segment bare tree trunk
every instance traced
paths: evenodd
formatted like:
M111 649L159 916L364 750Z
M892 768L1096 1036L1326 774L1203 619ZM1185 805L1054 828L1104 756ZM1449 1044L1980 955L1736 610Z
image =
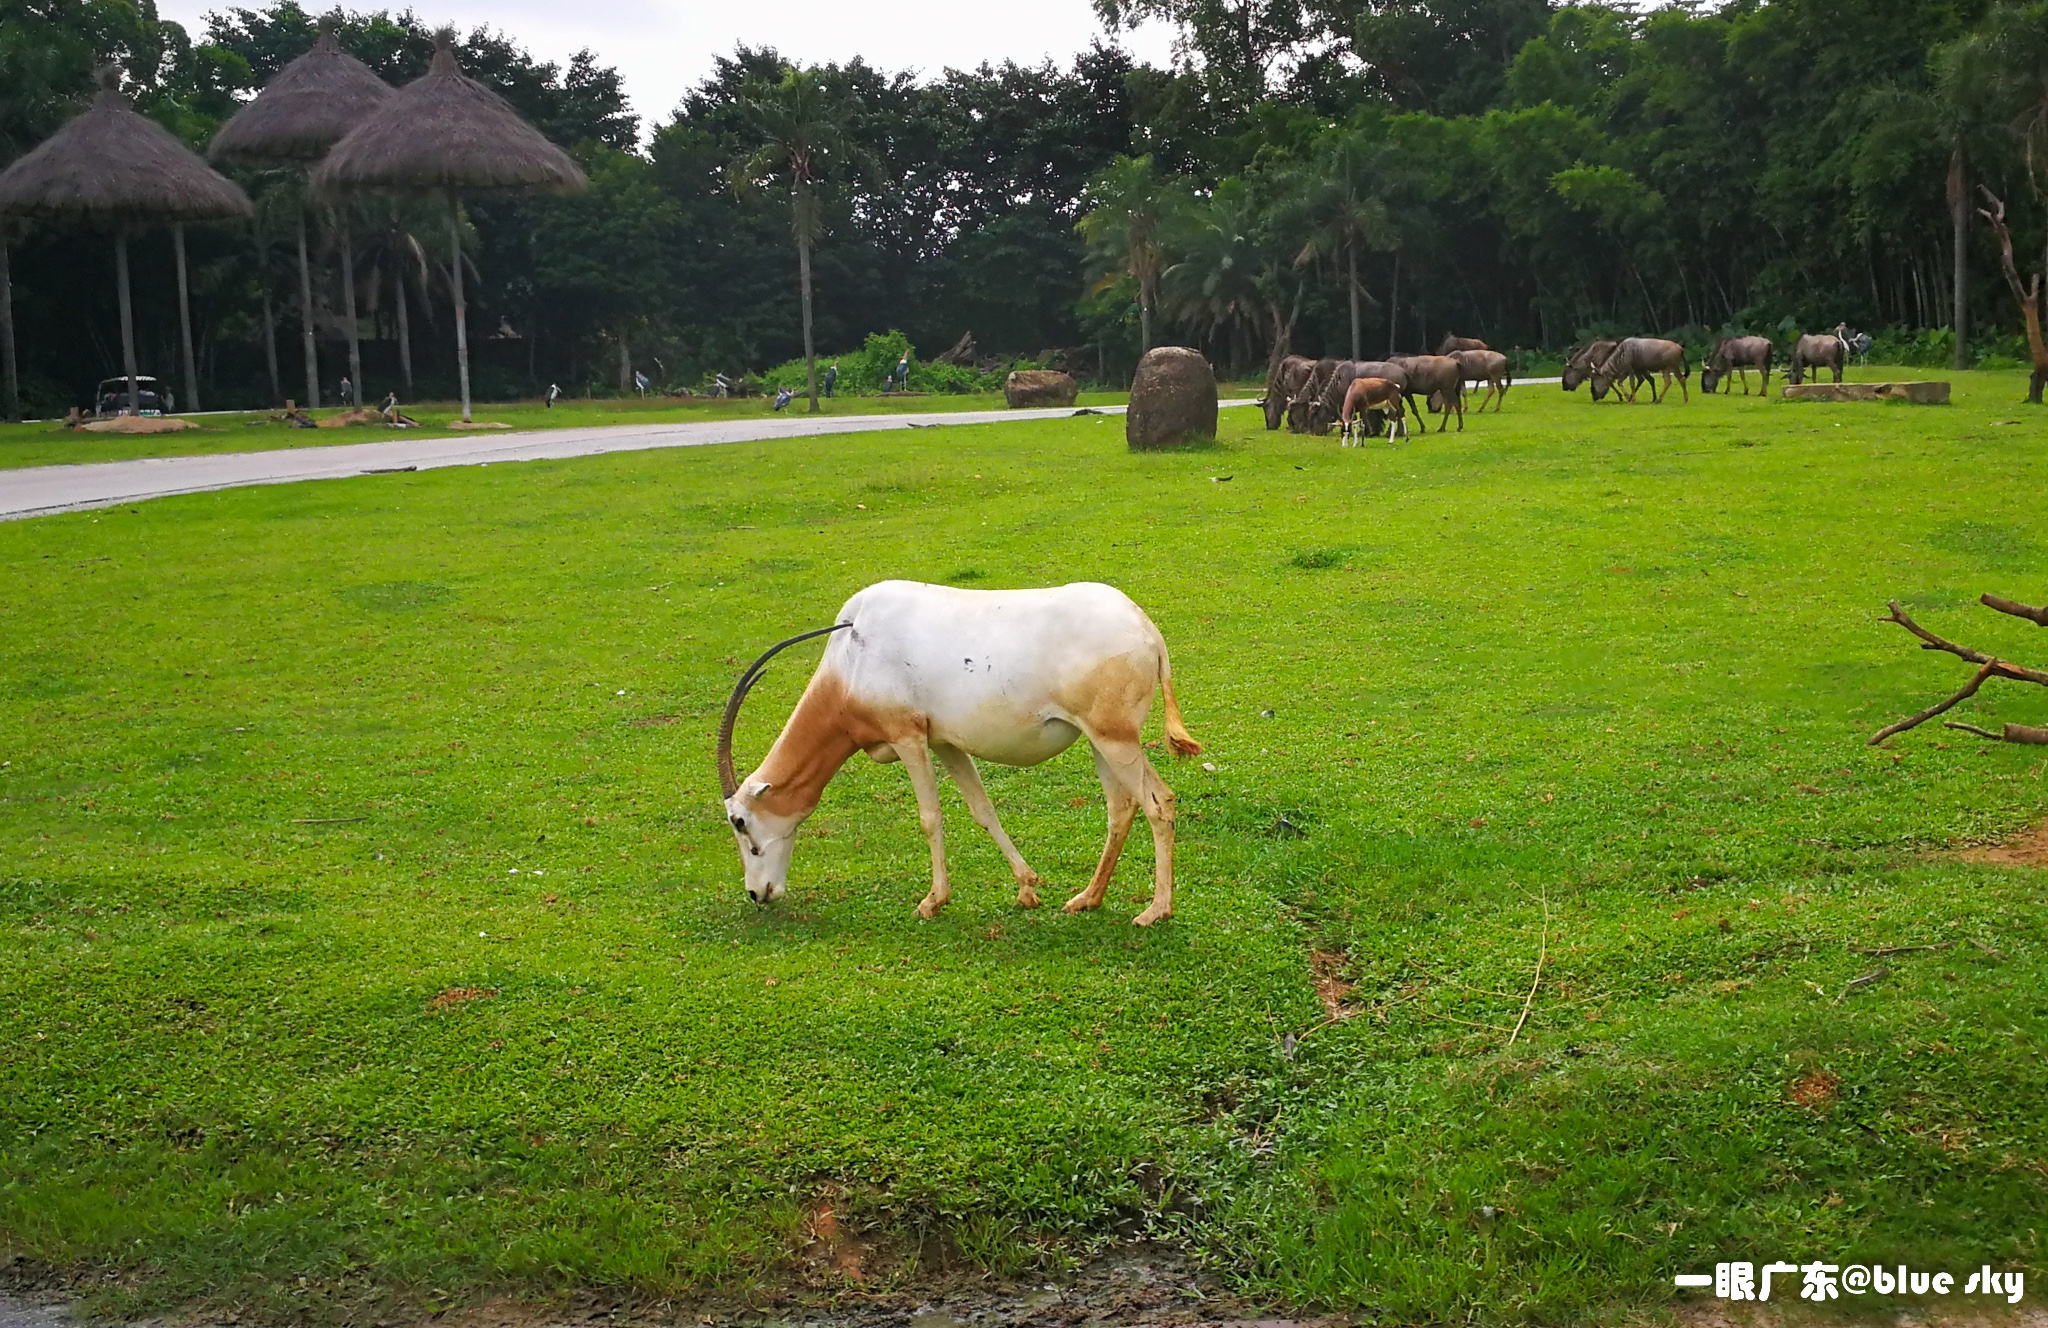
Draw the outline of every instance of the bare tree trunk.
M361 406L365 396L361 364L352 249L352 237L346 212L341 212L338 219L338 229L344 297L344 317L348 325L348 353L352 398L347 404L353 407Z
M22 415L19 396L8 249L9 239L4 227L0 227L0 394L3 394L4 416L8 423L19 423Z
M1357 269L1357 246L1354 240L1347 245L1351 359L1355 361L1361 359L1360 293Z
M622 325L618 333L618 387L622 394L632 391L632 369L629 343L625 329Z
M306 390L305 406L309 408L317 407L320 402L319 374L305 214L302 206L298 216L297 242L300 273L300 295Z
M1140 354L1141 358L1152 347L1151 324L1151 307L1148 299L1141 294L1140 303L1141 329L1141 337Z
M184 227L182 223L173 223L173 235L180 327L182 360L186 413L197 413L200 408L190 317L187 257L184 239Z
M462 419L466 424L472 421L469 357L466 335L466 303L464 291L459 212L452 193L449 198L449 235L451 246L451 271Z
M138 375L133 326L133 317L126 230L118 229L115 234L118 309L121 322L123 361L127 387L127 409L129 414L139 414Z
M264 346L267 374L273 403L280 403L282 398L276 339L276 323L266 274L259 274L259 287L264 335Z
M403 261L402 257L395 275L395 304L398 351L404 389L409 400L414 394L414 381L409 329L408 301Z
M1968 192L1963 151L1958 147L1952 152L1947 188L1952 217L1952 256L1953 270L1952 329L1954 336L1953 369L1964 370L1970 366L1967 345L1967 312Z
M2030 404L2042 404L2044 384L2048 384L2048 344L2044 344L2039 308L2041 274L2034 274L2029 284L2023 287L2016 266L2011 238L2006 224L2004 203L1985 186L1978 187L1993 207L1978 210L1992 226L2000 241L2003 273L2022 314L2032 362L2028 400Z
M1397 353L1398 306L1400 271L1400 253L1397 248L1394 255L1389 305L1390 316L1388 340L1388 357Z
M819 403L813 334L813 305L811 279L810 244L808 240L798 239L800 276L803 339L806 364L806 388L809 412L819 412Z

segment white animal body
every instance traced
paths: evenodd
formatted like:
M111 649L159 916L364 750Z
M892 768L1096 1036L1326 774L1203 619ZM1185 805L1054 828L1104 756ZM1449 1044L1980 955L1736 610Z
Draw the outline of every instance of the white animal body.
M1020 767L1041 763L1086 736L1108 803L1108 840L1090 884L1064 906L1071 913L1099 907L1133 821L1141 810L1152 828L1155 851L1155 896L1134 922L1148 926L1172 913L1175 798L1144 755L1140 737L1156 688L1163 693L1165 740L1181 756L1201 751L1180 720L1164 639L1142 609L1112 586L1084 582L1050 589L982 591L891 580L861 590L841 609L817 671L761 767L742 781L731 770L731 729L747 691L776 646L742 677L728 705L718 750L727 817L738 839L749 895L762 904L784 895L795 831L815 808L828 781L856 751L883 763L902 761L913 785L932 860L932 888L917 910L933 918L950 898L934 755L952 775L973 815L1003 851L1017 880L1019 904L1036 908L1039 879L1004 832L976 772L974 758Z

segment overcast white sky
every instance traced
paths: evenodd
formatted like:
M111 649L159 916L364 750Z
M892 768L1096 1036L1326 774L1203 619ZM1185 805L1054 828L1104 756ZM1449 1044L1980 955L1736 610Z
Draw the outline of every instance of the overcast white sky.
M730 53L736 45L770 46L803 63L844 62L856 55L885 71L912 70L930 78L947 67L970 68L984 61L1034 63L1048 56L1064 65L1103 31L1087 0L1045 0L1024 9L965 0L888 0L867 4L828 0L424 0L343 0L346 9L411 8L428 24L452 22L466 32L481 25L502 31L539 58L561 62L584 46L621 72L629 96L646 129L667 119L685 92L709 72L713 55ZM1171 31L1156 23L1118 37L1140 62L1165 65L1169 57ZM183 23L195 37L203 35L205 14L226 7L221 0L158 0L159 16ZM311 13L328 8L328 0L303 0ZM229 0L229 4L253 6L257 0Z

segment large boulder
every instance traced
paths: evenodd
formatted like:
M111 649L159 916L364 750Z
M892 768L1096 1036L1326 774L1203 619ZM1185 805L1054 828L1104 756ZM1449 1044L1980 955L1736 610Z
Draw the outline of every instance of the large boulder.
M1004 388L1007 405L1011 408L1073 406L1079 389L1076 380L1066 373L1049 370L1015 370L1006 377Z
M1159 347L1147 352L1139 362L1130 394L1126 420L1127 445L1134 450L1177 446L1196 439L1213 439L1216 432L1218 397L1214 375L1206 359L1197 351L1182 347Z

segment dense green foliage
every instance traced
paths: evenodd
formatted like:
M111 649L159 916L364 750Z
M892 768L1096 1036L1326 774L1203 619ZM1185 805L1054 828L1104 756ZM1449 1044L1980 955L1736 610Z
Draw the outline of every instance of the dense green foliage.
M819 166L812 201L816 344L826 356L896 327L927 357L971 330L984 352L1010 357L1066 348L1072 367L1121 381L1140 346L1142 316L1125 240L1103 225L1085 243L1075 224L1132 180L1116 162L1137 162L1187 208L1136 251L1161 310L1150 340L1190 340L1241 369L1262 366L1277 335L1298 351L1349 353L1355 320L1364 354L1424 346L1448 329L1551 352L1589 331L1811 330L1844 321L1904 343L1952 327L1950 182L1988 183L2013 203L2023 267L2043 246L2042 216L2023 165L2028 137L2048 164L2041 98L2045 16L2022 0L1748 0L1643 11L1532 0L1101 0L1110 19L1162 14L1182 26L1186 61L1172 71L1136 66L1115 46L1082 52L1067 68L1000 66L913 79L854 60L809 74L853 150ZM580 198L472 204L477 334L477 367L486 396L614 390L623 358L661 384L699 384L712 370L759 372L802 353L797 266L786 190L741 187L761 140L748 89L777 85L788 69L772 51L738 49L677 107L628 108L616 76L586 56L557 68L483 32L462 43L463 61L590 167L593 188ZM295 0L224 12L196 35L122 0L37 0L0 18L0 163L49 133L85 89L94 59L121 57L143 106L197 144L313 35ZM17 306L31 406L62 407L108 370L117 344L104 238L45 227L16 240ZM258 263L246 231L195 234L202 371L210 404L257 404L272 399L262 346L266 286L287 387L298 373L295 280L275 225ZM371 392L398 387L393 282L409 283L419 396L447 395L447 285L433 220L369 206L356 222ZM2017 323L1983 229L1967 211L1969 349L2015 356ZM430 42L419 20L374 12L346 20L343 43L395 82L423 69ZM144 368L166 373L176 357L166 238L137 240ZM332 255L325 252L317 304L330 352L338 337ZM289 215L289 179L251 178L274 219Z
M1935 630L2037 662L2039 629L1974 606L1978 591L2037 588L2043 460L2009 425L2020 374L1959 374L1955 408L1799 405L1738 396L1631 409L1532 386L1463 432L1347 451L1227 412L1213 449L1132 456L1113 417L828 437L238 490L0 525L0 591L21 629L0 640L0 1083L0 1252L129 1272L106 1293L367 1321L493 1288L784 1286L816 1203L881 1243L870 1273L950 1249L1007 1270L1147 1231L1203 1249L1249 1287L1416 1322L1615 1322L1719 1257L2027 1267L2038 1281L2047 1148L2042 872L1968 864L1947 848L2016 832L2042 815L2041 753L1928 728L1869 750L1871 730L1953 688L1967 672L1878 618L1896 595ZM786 901L752 907L717 807L712 732L738 662L890 575L1000 587L1099 577L1127 588L1160 622L1201 761L1160 762L1181 799L1181 895L1169 925L1132 930L1149 850L1134 843L1102 914L1018 911L1002 859L947 793L955 900L934 923L913 917L929 868L903 772L857 761L806 828ZM1100 797L1079 750L1034 771L988 771L1006 826L1055 889L1084 881L1101 838ZM770 671L740 725L741 760L757 759L808 672L799 655ZM2043 723L2042 689L1993 683L1958 715ZM1345 982L1358 1017L1321 1028L1315 974ZM1520 1039L1507 1043L1542 950L1548 959ZM1854 948L1954 943L1874 960Z

